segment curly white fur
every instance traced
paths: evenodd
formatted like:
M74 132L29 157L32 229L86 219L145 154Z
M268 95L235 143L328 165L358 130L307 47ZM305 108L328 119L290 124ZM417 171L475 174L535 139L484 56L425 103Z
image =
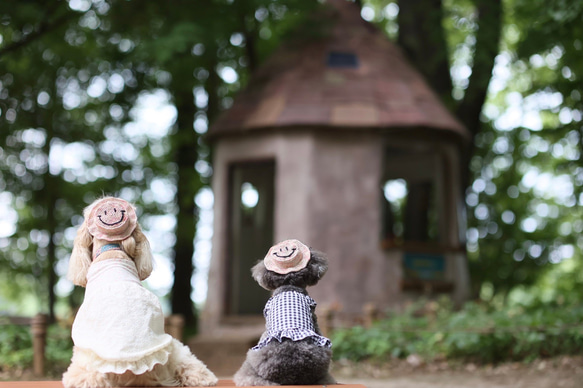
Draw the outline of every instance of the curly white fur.
M170 343L163 348L168 352L167 360L164 364L157 363L143 374L135 374L128 370L120 373L100 372L104 360L91 350L75 346L71 364L63 376L62 382L65 388L111 387L120 386L214 386L218 381L215 375L199 360L192 354L188 348L176 339L172 339ZM152 256L148 241L138 224L130 236L122 241L117 241L122 250L106 251L95 258L95 252L99 252L102 247L112 242L97 239L90 235L87 226L87 217L94 205L105 199L100 199L84 210L85 220L79 229L75 241L69 265L68 277L77 285L84 287L88 285L87 275L93 262L108 260L132 260L135 264L139 280L143 280L149 276L152 270ZM128 364L139 363L143 360L128 360ZM144 355L144 363L153 363L146 358L151 355ZM104 338L104 342L110 339Z

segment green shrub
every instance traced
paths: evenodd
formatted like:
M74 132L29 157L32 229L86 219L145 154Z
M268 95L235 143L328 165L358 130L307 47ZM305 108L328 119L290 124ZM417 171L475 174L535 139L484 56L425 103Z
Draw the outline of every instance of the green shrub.
M403 358L415 353L426 359L441 357L484 363L494 363L503 361L520 360L528 361L536 358L568 354L580 353L583 348L583 305L563 306L539 305L531 308L521 307L508 307L494 310L491 306L469 303L461 310L454 311L449 302L431 302L422 307L417 305L400 314L391 316L378 322L368 330L360 326L333 331L332 337L335 359L345 358L356 361L367 359L387 359L393 357Z
M33 355L32 341L29 327L25 326L9 325L2 325L0 328L0 369L7 369L19 367L23 368L32 365Z
M47 343L45 356L47 363L47 373L52 374L61 374L69 365L72 355L73 343L71 337L71 331L70 327L64 327L56 324L49 326L47 334Z
M21 369L31 368L33 361L33 350L32 337L29 326L9 325L2 325L0 328L0 370L7 370L16 368ZM59 374L66 368L70 361L72 354L72 341L70 337L70 329L55 324L48 327L47 332L45 354L45 362L47 374Z

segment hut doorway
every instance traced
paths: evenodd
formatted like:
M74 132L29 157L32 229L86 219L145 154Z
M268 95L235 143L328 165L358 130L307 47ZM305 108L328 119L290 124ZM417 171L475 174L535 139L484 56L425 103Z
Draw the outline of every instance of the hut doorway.
M230 166L229 181L229 217L228 262L226 273L228 288L226 304L227 315L252 315L261 314L266 301L269 297L269 292L260 287L251 277L251 268L258 260L262 259L273 243L275 168L275 161L269 161L235 163Z

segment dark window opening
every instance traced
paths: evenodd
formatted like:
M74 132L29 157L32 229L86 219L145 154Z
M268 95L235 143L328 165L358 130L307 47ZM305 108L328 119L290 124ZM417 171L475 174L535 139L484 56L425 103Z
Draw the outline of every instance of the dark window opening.
M340 52L329 52L327 59L327 66L333 68L359 68L358 57L354 53Z
M438 220L435 199L434 186L431 181L410 183L403 178L387 180L383 186L384 199L383 204L384 218L383 227L383 239L400 243L407 241L415 241L422 242L437 241L439 237L437 224Z
M400 149L389 149L386 156L385 173L385 179L382 183L382 209L383 213L382 236L383 241L389 246L398 245L408 242L439 242L440 237L439 228L440 210L438 204L437 180L436 155L413 152L406 152Z

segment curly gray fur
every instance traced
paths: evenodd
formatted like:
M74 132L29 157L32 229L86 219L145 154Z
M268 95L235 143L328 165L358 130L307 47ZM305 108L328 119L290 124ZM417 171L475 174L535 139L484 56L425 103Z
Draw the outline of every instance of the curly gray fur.
M249 350L244 363L234 376L234 381L237 386L298 385L323 385L336 384L335 380L329 373L332 352L330 348L319 346L310 338L295 342L285 337L282 342L272 341L258 350ZM273 296L286 291L296 291L308 295L306 287L314 285L321 279L328 269L327 260L322 252L310 249L311 257L306 267L298 271L283 275L267 270L261 260L252 269L252 277L264 288L273 291ZM321 335L315 312L311 312L316 333Z

